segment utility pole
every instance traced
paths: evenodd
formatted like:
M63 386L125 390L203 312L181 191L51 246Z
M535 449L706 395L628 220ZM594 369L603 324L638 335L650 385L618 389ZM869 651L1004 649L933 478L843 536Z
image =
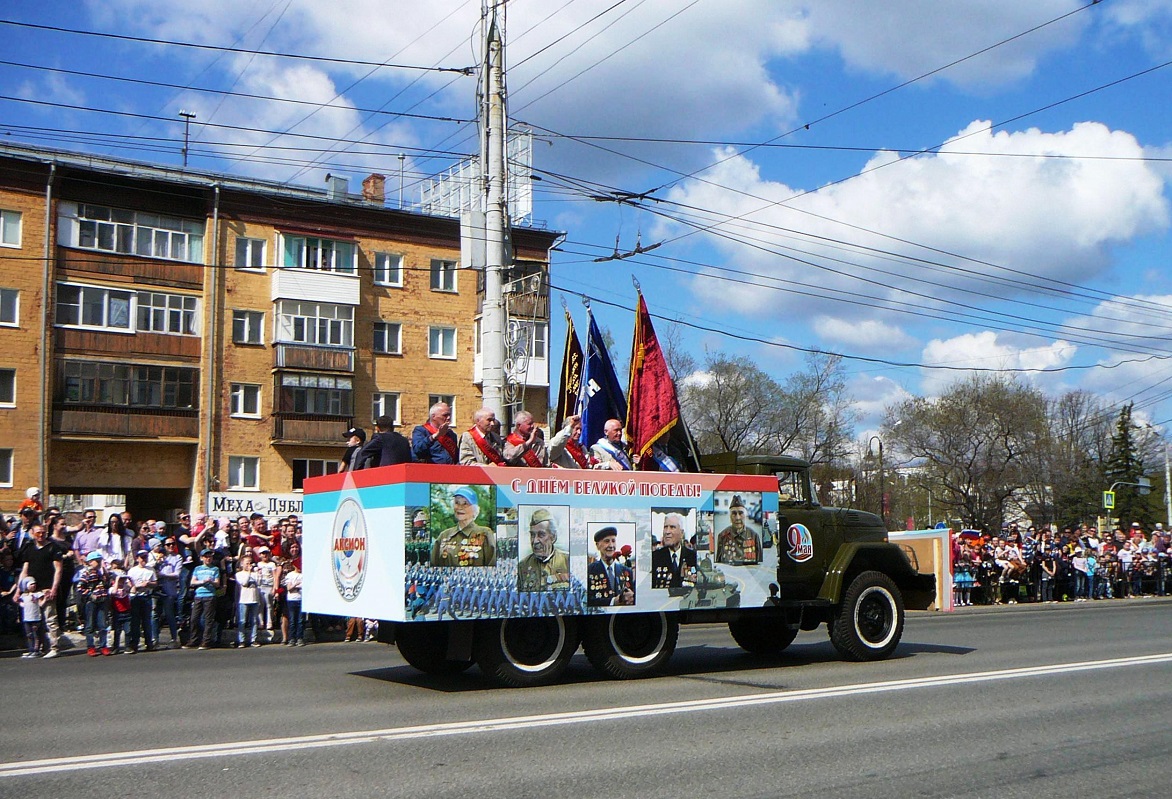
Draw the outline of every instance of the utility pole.
M188 165L189 141L189 133L190 123L197 115L193 112L189 112L185 110L179 110L178 115L184 118L185 123L184 134L184 145L182 150L183 166L186 169Z
M506 128L503 23L504 0L489 0L485 25L485 84L481 117L485 133L484 153L486 233L485 293L481 320L482 350L482 383L483 403L504 421L504 314L502 273L505 266L507 216L505 142Z

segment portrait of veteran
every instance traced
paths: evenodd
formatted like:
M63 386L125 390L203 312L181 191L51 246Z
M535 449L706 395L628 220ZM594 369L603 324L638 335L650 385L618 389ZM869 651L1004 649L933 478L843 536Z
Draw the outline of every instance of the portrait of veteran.
M651 568L651 587L658 589L682 587L687 582L691 582L697 563L696 551L685 544L685 519L680 513L670 512L665 515L661 535L662 546L652 551Z
M599 557L590 563L587 570L587 604L591 606L635 605L634 575L631 569L618 561L617 527L607 526L595 531L594 540Z
M452 512L457 525L441 532L432 545L430 562L432 566L493 566L496 558L494 530L476 524L480 511L477 494L469 487L463 486L452 492Z
M760 563L762 555L762 548L760 536L746 525L747 510L740 496L735 494L729 506L730 524L717 535L717 562L732 565L752 565Z
M570 572L569 553L557 547L558 533L556 518L547 509L539 508L533 512L529 520L529 534L532 552L518 563L518 591L531 591L568 590L570 583Z

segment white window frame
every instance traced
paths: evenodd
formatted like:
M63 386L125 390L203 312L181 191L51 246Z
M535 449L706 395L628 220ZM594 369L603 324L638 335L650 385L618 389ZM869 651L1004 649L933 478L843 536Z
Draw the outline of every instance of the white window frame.
M266 272L266 255L267 243L266 239L260 239L243 236L236 236L236 243L234 267L237 271ZM259 260L259 264L252 263L255 260ZM242 250L244 256L241 260Z
M286 268L305 269L343 275L357 276L358 243L352 241L306 236L282 234L282 244L280 253L281 265ZM348 250L348 256L342 253Z
M126 334L134 334L136 329L137 313L137 292L109 287L70 283L58 283L55 300L54 315L55 325L61 327L97 330ZM62 289L78 289L77 322L60 320L62 304ZM127 303L126 326L110 325L112 295L125 295ZM83 322L86 303L92 303L95 295L102 295L102 322L98 324Z
M160 214L108 207L92 203L62 202L59 207L59 227L58 240L62 245L82 249L190 263L203 264L205 222Z
M292 458L294 480L297 468L296 464L304 462L306 474L304 479L308 479L312 477L334 474L338 473L339 463L337 459L303 458ZM309 464L314 464L318 465L319 469L318 473L310 474ZM291 490L295 492L299 492L303 491L303 487L298 487L291 482Z
M389 287L403 287L404 261L404 256L398 253L382 252L374 252L374 285Z
M238 383L231 383L230 388L230 416L237 418L248 418L255 419L261 417L261 395L262 387L256 384ZM255 410L249 411L250 398Z
M14 449L0 449L0 487L9 488L13 487L14 481L13 477L14 469Z
M432 258L430 272L430 286L432 291L447 293L458 293L457 275L459 267L458 262L454 260L438 258Z
M149 332L172 335L198 336L200 332L199 298L194 295L172 294L150 291L138 291L136 299L136 328L138 332ZM148 315L145 326L142 317L144 310ZM156 322L161 329L155 329ZM176 326L180 329L170 329Z
M22 247L23 221L23 215L21 211L5 210L0 210L0 247L13 248L18 248ZM15 229L15 236L9 235Z
M450 326L428 326L428 357L432 359L457 360L457 328ZM450 332L450 354L445 353L444 340Z
M16 390L16 368L0 368L0 408L15 408L17 395ZM8 397L3 393L4 383L8 380L5 376L11 374L11 379L9 383L10 387Z
M242 309L233 309L232 314L233 325L232 340L234 344L253 346L264 344L264 312ZM251 334L255 329L256 341L250 338L238 339L236 333L238 320L243 320L246 334Z
M402 324L397 322L375 321L373 325L373 338L372 351L377 354L403 355L402 340Z
M249 456L229 455L228 462L228 490L259 490L260 482L260 458L255 456ZM248 472L250 465L253 472L251 484L248 481Z
M0 327L19 327L19 290L10 288L0 288ZM6 305L11 305L11 318L6 318L4 310Z
M401 400L401 394L398 392L375 392L372 396L372 414L371 419L372 423L382 415L386 415L391 417L396 425L401 424L400 414ZM388 405L392 407L388 412Z
M543 322L535 322L530 324L530 339L529 343L530 357L535 358L547 359L549 354L548 345L548 325ZM541 349L540 354L538 351L539 344Z
M275 342L333 347L353 348L354 306L339 304L286 299L278 301L276 312L277 319Z

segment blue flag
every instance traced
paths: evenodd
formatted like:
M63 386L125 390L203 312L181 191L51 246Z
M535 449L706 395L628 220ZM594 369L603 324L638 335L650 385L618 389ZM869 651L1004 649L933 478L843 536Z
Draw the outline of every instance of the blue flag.
M604 436L604 428L606 421L613 418L625 423L626 400L600 330L590 313L586 357L586 366L581 385L580 404L582 419L581 443L587 448Z

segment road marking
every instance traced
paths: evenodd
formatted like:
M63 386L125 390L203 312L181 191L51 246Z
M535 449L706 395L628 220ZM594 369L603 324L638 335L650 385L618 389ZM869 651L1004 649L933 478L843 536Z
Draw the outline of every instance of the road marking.
M0 763L0 777L18 777L120 766L140 766L144 764L293 751L388 741L517 730L664 715L736 708L859 695L1047 676L1172 662L1172 652L1152 655L900 680L802 690L774 692L744 696L637 705L560 713L425 725L378 730L208 744L112 753L85 755L20 762Z

